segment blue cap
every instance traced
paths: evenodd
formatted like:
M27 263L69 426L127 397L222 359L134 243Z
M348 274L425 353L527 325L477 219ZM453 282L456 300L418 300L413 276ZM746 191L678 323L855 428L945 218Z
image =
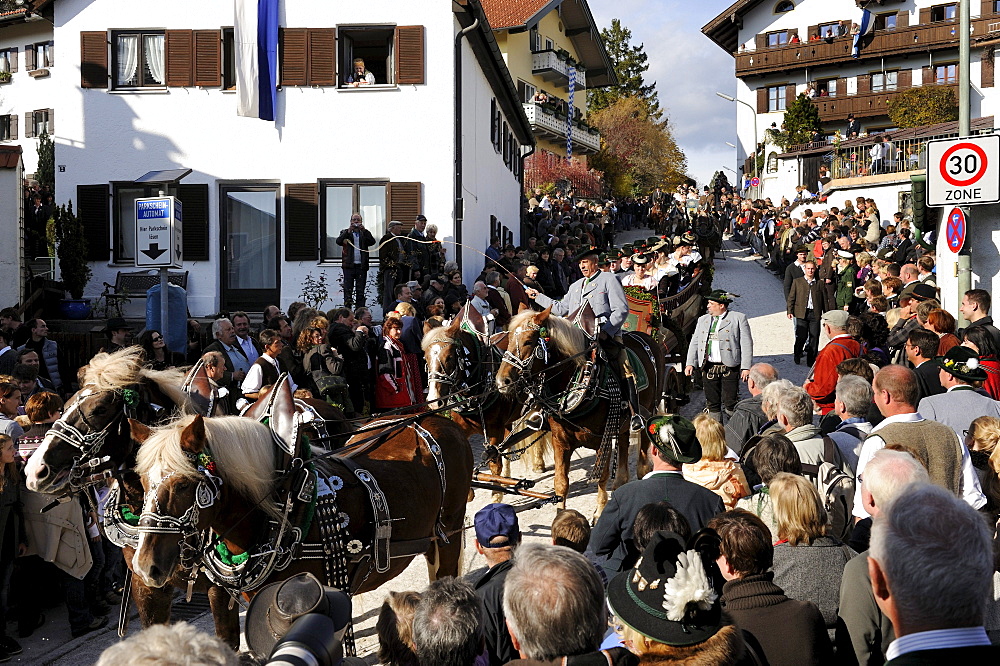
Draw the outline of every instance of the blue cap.
M512 546L518 541L520 532L516 513L511 505L503 503L491 503L475 513L474 522L476 537L481 547L486 548L498 548Z

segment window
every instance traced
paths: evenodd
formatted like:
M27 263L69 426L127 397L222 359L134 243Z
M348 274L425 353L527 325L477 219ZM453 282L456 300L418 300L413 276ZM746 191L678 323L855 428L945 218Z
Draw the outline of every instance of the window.
M165 85L165 68L164 35L163 31L151 31L147 32L113 32L112 66L114 74L115 89L150 87L161 87Z
M31 112L31 120L32 136L39 136L44 133L51 135L53 132L49 109L42 109Z
M935 66L935 84L949 84L957 82L957 64L951 63L953 64L939 65Z
M529 103L533 101L537 90L535 86L519 79L518 82L518 91L519 97L522 103Z
M322 261L341 260L342 248L335 243L340 231L347 226L352 214L359 213L362 217L365 226L378 241L386 232L387 194L387 183L378 181L360 182L338 181L320 181L320 191L321 221L323 232L321 243L322 251ZM378 256L377 249L372 247L372 259Z
M784 45L788 43L789 39L788 31L779 31L775 32L767 33L767 47L774 47Z
M532 28L529 32L529 48L532 53L537 52L541 50L541 38L538 32L537 28Z
M771 151L767 157L767 164L766 168L768 173L776 173L778 170L778 163L777 152Z
M395 78L393 68L393 47L394 27L352 27L339 29L338 38L341 65L339 69L342 87L358 87L353 84L366 85L362 80L379 85L394 84ZM360 58L363 63L355 63Z
M993 13L1000 13L1000 0L993 0Z
M11 49L0 50L0 73L10 73L15 70L12 69L12 61L16 59L17 56L16 51L12 51Z
M898 73L896 70L889 72L880 72L871 74L871 91L876 92L896 90Z
M775 14L790 12L794 9L794 4L789 0L783 0L778 2L774 9Z
M952 20L956 19L957 15L957 3L941 5L932 7L931 6L930 20L933 22Z
M12 132L12 118L17 118L10 115L2 115L0 118L0 141L8 141L16 138Z
M768 98L767 111L770 112L784 111L786 107L787 91L786 93L787 85L767 87Z
M53 53L53 42L42 42L33 45L34 59L34 65L33 69L46 69L50 67L54 64Z
M878 14L875 18L874 30L894 30L897 26L897 13L894 12L890 13Z
M222 90L235 90L236 86L234 43L234 27L222 28Z
M818 32L821 39L835 39L840 33L841 24L837 22L832 23L823 24L818 26Z
M554 50L554 44L552 40L548 38L544 38L544 50L549 51Z
M816 86L817 97L837 96L837 79L828 79L817 81Z

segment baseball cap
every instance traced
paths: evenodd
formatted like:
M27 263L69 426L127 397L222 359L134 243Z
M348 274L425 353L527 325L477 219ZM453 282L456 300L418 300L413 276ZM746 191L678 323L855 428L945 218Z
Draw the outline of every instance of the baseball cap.
M486 548L498 548L512 546L519 540L520 532L516 513L511 505L503 503L493 503L487 505L475 514L474 523L476 537L481 547Z
M837 328L846 328L849 317L848 311L840 310L830 310L822 315L821 321Z

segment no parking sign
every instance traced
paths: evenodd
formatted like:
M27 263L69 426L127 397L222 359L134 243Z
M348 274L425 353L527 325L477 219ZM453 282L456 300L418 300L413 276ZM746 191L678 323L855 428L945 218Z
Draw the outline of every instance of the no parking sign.
M967 218L965 213L961 208L955 207L949 212L945 228L946 239L949 250L956 254L960 252L966 239L967 231Z

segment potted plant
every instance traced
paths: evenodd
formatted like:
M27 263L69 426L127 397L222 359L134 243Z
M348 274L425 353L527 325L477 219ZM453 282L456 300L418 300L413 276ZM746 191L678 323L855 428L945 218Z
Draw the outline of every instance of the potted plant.
M12 77L11 73L8 71L0 71L0 84L10 82Z
M69 293L71 298L62 300L62 313L66 319L86 319L91 311L89 301L83 298L83 293L92 273L87 258L87 244L83 223L73 212L72 201L67 205L58 207L55 214L55 225L58 257L61 277L65 290Z

